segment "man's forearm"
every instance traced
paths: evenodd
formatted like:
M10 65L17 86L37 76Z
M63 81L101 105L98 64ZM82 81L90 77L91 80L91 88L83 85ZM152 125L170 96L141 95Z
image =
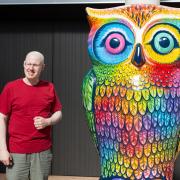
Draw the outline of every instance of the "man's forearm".
M52 115L52 116L48 118L45 118L41 116L38 116L34 117L34 125L37 130L39 130L43 129L48 126L54 125L59 122L62 117L62 113L61 111L57 111L53 114Z
M7 122L7 117L0 113L0 151L7 150L6 137Z
M61 111L57 111L53 114L52 115L50 118L48 118L49 125L54 125L59 122L62 118L62 112Z

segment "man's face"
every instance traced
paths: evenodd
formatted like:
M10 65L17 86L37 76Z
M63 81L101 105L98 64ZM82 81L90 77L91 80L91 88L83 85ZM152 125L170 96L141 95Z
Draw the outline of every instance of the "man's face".
M28 56L24 62L24 69L25 77L30 80L39 80L39 78L43 69L44 69L44 65L42 61L39 57L34 55L29 55L31 56Z

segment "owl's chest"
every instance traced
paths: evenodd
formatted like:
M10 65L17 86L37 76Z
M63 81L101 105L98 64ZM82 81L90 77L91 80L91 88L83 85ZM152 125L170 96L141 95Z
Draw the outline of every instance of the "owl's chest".
M174 88L170 89L154 86L152 85L147 88L145 86L143 89L137 90L123 86L114 85L113 86L102 84L95 87L94 102L94 109L97 135L100 137L105 137L117 142L122 143L126 145L130 143L135 146L139 142L144 145L147 142L152 143L155 141L165 140L167 138L177 138L180 128L179 123L180 125L178 112L179 106L179 99L177 95L178 89Z

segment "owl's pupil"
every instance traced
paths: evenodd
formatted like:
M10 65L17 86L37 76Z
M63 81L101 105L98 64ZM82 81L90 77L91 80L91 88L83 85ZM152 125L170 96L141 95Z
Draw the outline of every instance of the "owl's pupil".
M170 45L170 42L168 38L166 37L161 37L159 43L161 47L166 48Z
M119 39L115 38L112 38L110 41L110 46L113 48L117 48L120 44L120 43Z

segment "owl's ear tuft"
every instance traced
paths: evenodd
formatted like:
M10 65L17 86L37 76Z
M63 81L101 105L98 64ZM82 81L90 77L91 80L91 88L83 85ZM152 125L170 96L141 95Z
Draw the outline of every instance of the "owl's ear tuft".
M93 14L94 10L95 9L87 7L86 10L88 16L87 17L90 27L92 27L94 23L93 22L95 21L96 17L94 17L94 12Z
M94 12L96 11L94 8L86 7L86 11L89 17L90 16L94 16Z

